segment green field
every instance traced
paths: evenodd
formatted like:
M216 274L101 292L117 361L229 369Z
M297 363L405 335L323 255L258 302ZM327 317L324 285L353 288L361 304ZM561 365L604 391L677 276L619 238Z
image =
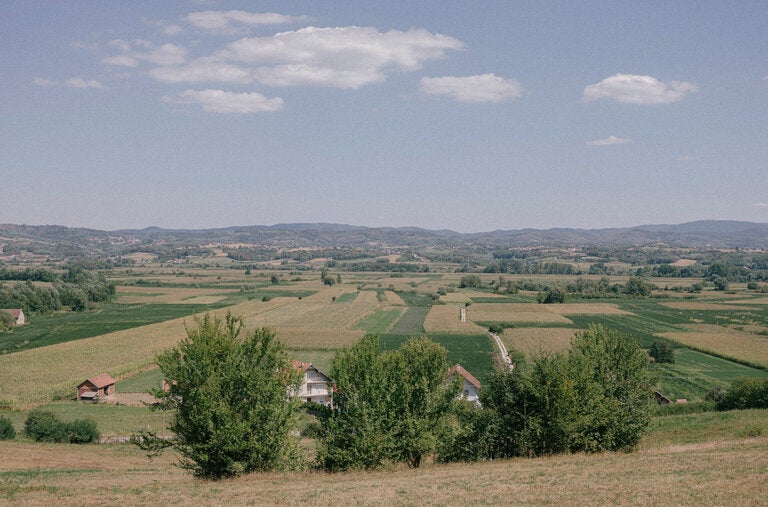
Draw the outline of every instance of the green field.
M227 306L224 302L209 304L111 304L102 306L95 310L83 312L62 312L46 315L34 315L25 326L14 329L10 332L0 333L0 354L41 347L105 334L193 315L194 314Z
M446 348L448 352L448 362L452 365L458 363L480 380L482 384L494 367L493 356L494 349L489 337L484 335L436 334L428 334L430 339ZM383 334L381 338L381 350L395 350L412 336L397 334Z
M379 334L386 333L397 321L403 313L402 309L397 308L380 310L373 314L362 319L355 325L355 329L359 329L364 331L368 334Z
M423 324L426 317L429 312L429 307L410 307L394 325L388 332L392 334L420 334L424 332Z

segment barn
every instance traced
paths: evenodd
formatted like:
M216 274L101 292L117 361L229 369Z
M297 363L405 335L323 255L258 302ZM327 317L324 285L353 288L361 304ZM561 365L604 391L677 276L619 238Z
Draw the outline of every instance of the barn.
M97 400L105 397L115 395L115 381L109 374L101 374L84 381L78 385L76 395L77 400Z

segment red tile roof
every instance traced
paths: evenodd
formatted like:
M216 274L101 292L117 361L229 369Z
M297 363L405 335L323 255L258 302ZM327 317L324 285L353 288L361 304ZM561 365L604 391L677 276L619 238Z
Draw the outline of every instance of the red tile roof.
M107 374L101 374L86 380L93 385L98 388L102 388L110 385L115 384L115 380L111 376Z
M18 320L23 310L19 309L0 309L0 311L2 311L10 314L14 319Z
M480 389L481 385L478 379L477 379L470 373L460 365L458 363L448 370L447 377L451 377L455 374L459 374L465 379L477 388Z

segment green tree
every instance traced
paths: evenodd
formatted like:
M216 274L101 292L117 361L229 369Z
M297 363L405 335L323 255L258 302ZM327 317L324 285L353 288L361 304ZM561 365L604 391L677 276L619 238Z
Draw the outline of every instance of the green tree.
M623 289L623 293L631 296L640 297L647 297L651 295L654 288L653 284L647 281L643 278L639 276L635 276L629 278Z
M176 410L171 429L178 437L169 444L182 454L182 465L200 476L214 478L233 476L248 472L290 468L297 463L296 439L289 433L297 421L300 408L297 401L286 396L287 391L298 386L299 374L291 365L284 347L270 329L260 328L241 339L243 320L228 313L224 320L207 314L201 318L195 317L194 326L186 330L187 335L178 346L159 355L157 361L166 379L171 381L170 392L158 392L162 399L170 398L175 402ZM151 434L142 434L134 440L144 448L151 449L158 444Z
M567 294L566 290L562 287L555 284L547 287L537 295L537 302L544 304L560 303L564 303L567 298Z
M655 363L663 363L674 364L675 362L674 352L672 348L668 343L659 341L654 341L648 352L651 358L653 358Z
M419 467L424 456L434 451L438 445L441 423L448 415L452 401L458 394L460 387L458 383L445 383L447 368L447 353L444 348L424 337L411 339L397 350L384 353L380 352L379 337L366 336L357 344L336 354L330 373L334 381L334 409L321 416L322 430L318 445L318 460L322 467L330 471L357 469L373 469L392 462L404 462L413 467Z

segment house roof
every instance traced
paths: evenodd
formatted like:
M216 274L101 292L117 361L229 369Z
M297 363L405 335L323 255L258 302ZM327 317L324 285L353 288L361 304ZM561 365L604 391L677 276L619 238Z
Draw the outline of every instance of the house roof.
M83 383L87 382L93 385L98 388L102 388L110 385L115 384L115 380L109 375L104 373L88 379Z
M327 378L330 379L330 377L316 367L310 362L304 362L295 360L291 360L292 365L298 372L302 373L306 373L310 368Z
M14 319L18 320L22 313L23 313L21 309L0 309L0 311L2 311L10 314Z
M450 378L451 377L456 374L460 375L467 381L474 386L479 389L481 385L478 379L476 378L459 364L457 364L450 368L446 376Z

